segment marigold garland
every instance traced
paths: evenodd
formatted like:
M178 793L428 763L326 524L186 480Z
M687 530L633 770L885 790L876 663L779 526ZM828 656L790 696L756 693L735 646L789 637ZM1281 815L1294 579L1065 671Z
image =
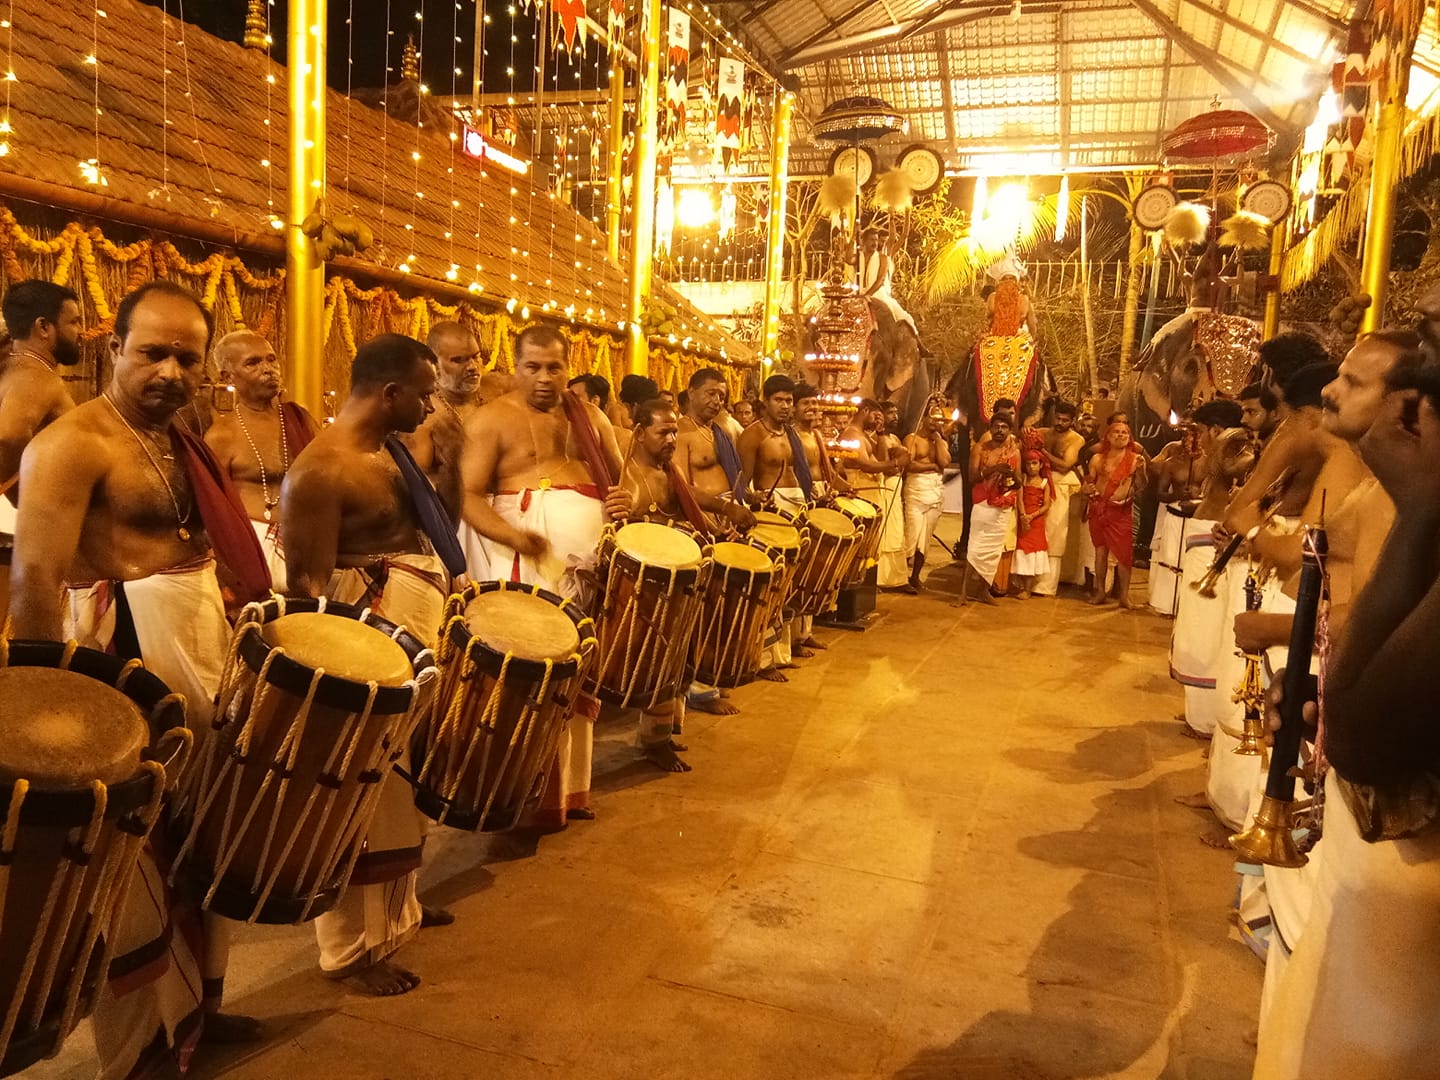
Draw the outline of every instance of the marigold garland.
M9 208L0 204L0 260L6 280L14 284L37 274L22 263L21 256L56 259L49 279L84 290L97 319L82 335L88 342L112 332L115 313L97 259L97 251L111 262L126 266L122 295L151 278L185 277L204 280L192 284L206 310L214 312L219 302L233 327L247 326L241 290L261 296L256 332L268 337L276 332L283 304L285 270L258 275L236 255L217 252L193 263L170 241L145 239L121 246L108 239L101 229L71 221L52 239L37 238L22 226ZM323 333L327 342L337 320L345 355L353 356L357 348L354 305L365 307L369 323L378 328L394 327L422 340L436 321L460 321L489 341L487 370L510 371L514 338L523 324L506 311L481 310L463 302L449 305L424 295L406 299L384 284L361 290L351 279L335 275L327 281ZM573 371L601 374L617 387L625 372L625 350L618 338L589 328L557 327L570 345ZM745 365L701 359L677 349L656 346L651 349L651 375L663 386L680 386L700 366L713 365L723 370L734 394L740 391ZM78 263L80 282L74 282Z

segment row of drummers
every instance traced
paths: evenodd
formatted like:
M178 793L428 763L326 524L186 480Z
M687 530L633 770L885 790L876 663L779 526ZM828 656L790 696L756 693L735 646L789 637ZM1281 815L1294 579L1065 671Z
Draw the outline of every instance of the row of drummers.
M449 599L434 651L416 635L352 605L277 596L243 608L234 626L212 723L187 726L183 699L138 663L69 643L0 642L0 906L0 1075L10 1075L55 1052L101 995L113 960L149 932L128 896L172 887L210 914L247 923L292 924L313 921L335 907L361 860L371 827L408 802L435 822L472 831L513 828L542 795L573 703L584 692L621 707L642 709L682 696L690 680L735 687L756 675L768 629L787 619L820 615L874 563L880 539L878 507L844 495L832 505L806 506L798 515L763 510L746 536L710 544L684 526L641 521L606 527L598 555L603 595L593 619L574 602L533 586L495 581L472 583Z

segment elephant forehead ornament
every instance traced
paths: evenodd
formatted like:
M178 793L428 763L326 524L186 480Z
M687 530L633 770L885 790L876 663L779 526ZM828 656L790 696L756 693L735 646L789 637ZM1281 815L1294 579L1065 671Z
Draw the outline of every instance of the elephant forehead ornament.
M1194 341L1205 357L1212 383L1218 395L1236 399L1248 382L1258 359L1262 336L1260 327L1254 322L1240 316L1208 312L1197 314Z

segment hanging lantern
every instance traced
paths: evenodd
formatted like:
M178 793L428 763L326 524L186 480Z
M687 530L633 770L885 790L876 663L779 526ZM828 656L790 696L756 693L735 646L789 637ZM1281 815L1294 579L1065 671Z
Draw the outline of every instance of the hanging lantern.
M1246 111L1217 109L1186 120L1166 135L1162 141L1162 154L1167 162L1215 165L1237 164L1269 152L1277 136L1261 120Z
M865 96L856 96L835 101L824 109L813 127L813 137L819 141L849 143L854 144L878 139L893 133L905 133L908 129L908 120L896 108L880 98Z

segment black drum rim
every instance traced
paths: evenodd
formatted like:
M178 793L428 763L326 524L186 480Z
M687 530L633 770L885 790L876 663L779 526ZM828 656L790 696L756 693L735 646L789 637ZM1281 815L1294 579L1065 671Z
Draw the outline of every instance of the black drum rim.
M356 620L391 637L405 651L415 677L431 665L427 658L428 648L409 630L397 630L397 625L355 605L305 598L273 598L258 605L262 613L262 619L244 625L237 646L237 656L257 676L275 649L263 639L262 627L284 615L318 613ZM317 705L353 713L365 712L371 693L369 684L326 673L319 680L314 699ZM316 669L280 651L270 663L267 678L270 683L297 697L307 696ZM370 712L382 715L400 715L410 710L415 691L413 682L402 687L377 686Z
M578 639L576 648L567 659L550 661L551 680L569 680L579 673L585 640L595 637L593 622L577 604L539 586L496 580L470 584L463 592L454 595L447 606L446 623L443 631L452 646L468 657L489 675L498 676L505 656L475 637L466 626L464 612L472 601L480 596L498 592L521 592L550 602L573 623ZM524 677L537 680L545 675L546 661L512 656L509 661L509 668Z
M187 745L176 739L166 752L160 746L166 731L186 726L184 709L179 699L173 699L157 712L156 707L172 692L159 678L141 666L130 671L123 688L116 686L129 662L115 655L88 648L50 641L16 640L9 643L8 667L28 667L70 671L108 685L131 700L144 715L152 741L142 752L141 761L159 763L164 771L161 775L139 770L129 779L106 786L105 821L114 821L143 809L152 802L155 783L172 774ZM45 788L30 783L19 816L22 825L82 827L91 823L96 802L89 787ZM15 783L0 781L0 817L7 813L14 794ZM69 663L61 665L68 650Z

